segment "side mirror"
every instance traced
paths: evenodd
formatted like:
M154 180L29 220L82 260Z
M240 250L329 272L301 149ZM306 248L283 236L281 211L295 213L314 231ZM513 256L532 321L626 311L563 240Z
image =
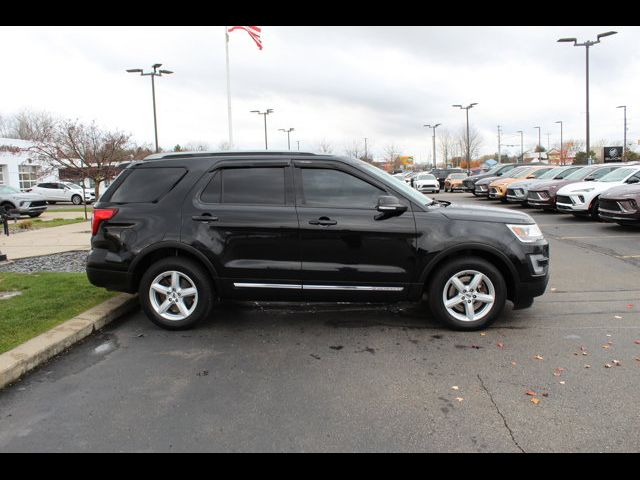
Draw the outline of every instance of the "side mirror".
M388 216L395 215L399 215L403 213L408 209L407 205L402 204L397 197L389 195L390 196L383 196L379 197L377 205L376 210Z
M535 175L536 174L531 174L526 177L528 179L532 179L536 178Z
M589 176L585 178L584 177L584 181L592 181L596 180L593 178L595 177Z
M628 184L636 184L640 182L640 179L636 177L631 177L625 182Z

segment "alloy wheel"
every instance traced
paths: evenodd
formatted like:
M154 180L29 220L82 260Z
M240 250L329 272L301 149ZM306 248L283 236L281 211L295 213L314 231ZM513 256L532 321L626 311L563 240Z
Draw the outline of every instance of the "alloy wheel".
M474 270L464 270L453 275L445 284L442 294L443 303L448 313L454 318L460 321L467 322L471 322L480 320L489 314L495 302L496 296L495 288L489 277L481 272Z

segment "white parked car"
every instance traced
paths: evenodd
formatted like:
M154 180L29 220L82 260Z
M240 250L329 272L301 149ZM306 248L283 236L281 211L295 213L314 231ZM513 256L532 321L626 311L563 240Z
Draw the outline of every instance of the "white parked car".
M439 193L440 189L440 185L437 179L433 174L425 173L420 173L416 175L414 182L414 188L421 192L432 192Z
M0 185L0 206L4 207L7 210L18 210L20 215L27 215L33 218L40 216L47 208L46 202L43 196L36 193L30 192L31 193L22 192L18 189L14 187L6 185Z
M60 202L70 202L75 205L79 205L83 203L83 191L81 186L68 182L48 182L39 184L26 191L37 193L43 196L49 204L53 204ZM84 200L88 203L95 201L95 190L90 188L85 188L84 193Z
M621 167L605 175L598 180L586 182L571 183L561 188L557 191L556 206L559 212L571 213L575 215L590 215L593 219L598 219L599 197L605 191L617 186L628 184L640 183L640 165Z

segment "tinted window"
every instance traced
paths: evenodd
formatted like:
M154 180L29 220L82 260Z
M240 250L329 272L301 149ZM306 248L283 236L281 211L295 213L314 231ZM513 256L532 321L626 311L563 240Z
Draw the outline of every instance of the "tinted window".
M183 168L165 168L143 168L133 169L111 196L108 201L122 203L131 203L152 202L156 201L162 196L171 190L184 175L187 171Z
M231 168L222 170L222 203L262 205L281 205L285 204L285 169L281 167L274 167L272 168Z
M598 179L620 167L612 167L610 168L603 168L598 170L590 176L594 179Z
M217 170L201 194L200 198L203 203L221 203L222 185L222 172L219 170Z
M328 169L302 169L302 183L306 206L335 206L351 208L362 208L373 209L377 204L378 198L386 192L356 177L341 171Z

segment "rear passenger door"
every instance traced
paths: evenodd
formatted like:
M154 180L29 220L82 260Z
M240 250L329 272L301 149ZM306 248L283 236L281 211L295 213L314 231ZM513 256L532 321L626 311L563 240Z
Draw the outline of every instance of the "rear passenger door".
M288 160L246 161L220 162L198 182L192 194L187 196L183 210L182 239L201 251L211 260L219 276L225 296L240 298L286 298L298 296L301 289L298 221L294 203L292 174Z

